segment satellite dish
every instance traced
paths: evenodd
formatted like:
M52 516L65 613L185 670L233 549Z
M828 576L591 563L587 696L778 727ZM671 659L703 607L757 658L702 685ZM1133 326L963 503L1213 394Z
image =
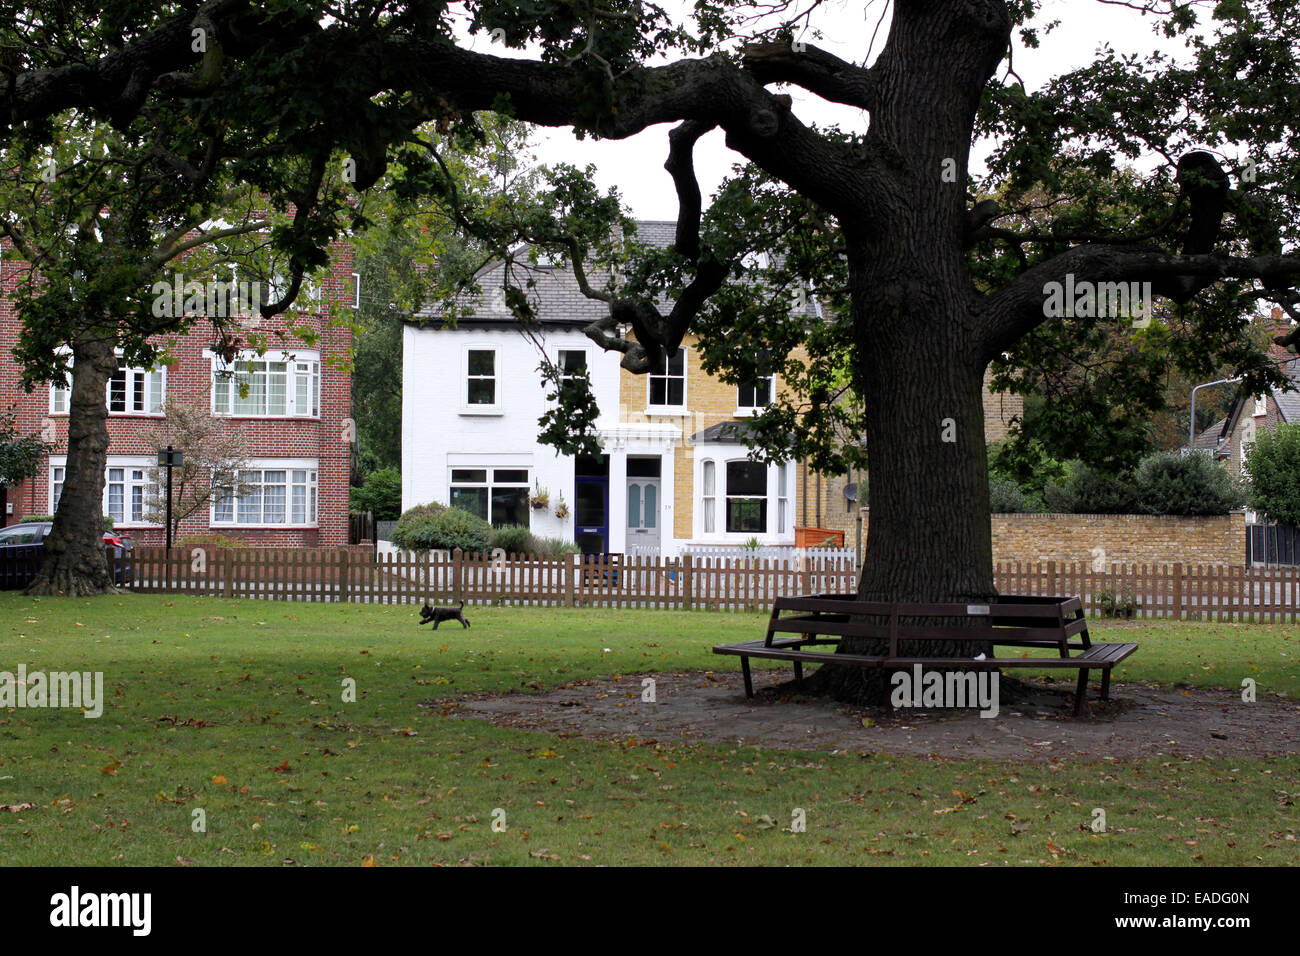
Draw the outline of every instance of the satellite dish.
M856 502L857 498L857 493L858 487L857 483L846 483L844 490L844 496L848 502Z

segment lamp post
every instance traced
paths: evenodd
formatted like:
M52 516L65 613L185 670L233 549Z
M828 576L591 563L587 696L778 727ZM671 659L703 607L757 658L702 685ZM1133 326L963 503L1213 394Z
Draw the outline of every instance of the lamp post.
M1189 442L1188 451L1190 455L1194 451L1195 433L1196 392L1200 389L1218 385L1241 381L1241 377L1239 376L1234 378L1219 380L1198 385L1193 388L1191 394L1191 401L1189 433Z
M167 483L165 517L165 546L169 555L172 544L172 478L173 468L183 466L183 450L174 450L170 444L165 450L159 449L157 455L157 461L158 467L164 467L167 471Z

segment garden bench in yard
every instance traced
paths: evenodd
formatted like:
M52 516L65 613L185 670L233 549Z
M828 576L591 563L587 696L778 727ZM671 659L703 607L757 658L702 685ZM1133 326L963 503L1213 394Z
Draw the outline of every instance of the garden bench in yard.
M1108 699L1111 669L1138 649L1137 643L1091 643L1080 597L997 596L988 604L933 604L866 602L849 593L776 598L764 640L716 645L713 653L740 656L747 697L753 697L750 657L793 661L796 679L802 679L803 662L825 663L894 669L914 666L987 670L1018 667L1078 670L1074 714L1082 713L1089 671L1102 671L1101 699ZM920 657L900 646L912 642L935 639L988 644L997 647L1056 650L1058 656L1006 656ZM871 637L889 641L886 653L878 655L834 653L843 636ZM961 621L945 624L917 623L917 618L977 619L991 626L961 626ZM875 617L881 623L866 623L861 616Z

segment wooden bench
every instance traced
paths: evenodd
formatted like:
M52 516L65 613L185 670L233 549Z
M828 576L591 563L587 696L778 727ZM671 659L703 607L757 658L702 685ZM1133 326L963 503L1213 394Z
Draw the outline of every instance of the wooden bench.
M863 602L851 593L776 598L764 640L716 645L713 653L740 656L747 698L753 696L749 657L793 661L796 679L803 679L803 662L828 663L895 669L919 664L926 667L986 670L1018 667L1078 670L1074 714L1082 714L1089 671L1102 671L1101 699L1108 699L1111 669L1138 649L1137 643L1091 643L1080 598L1001 595L988 604L936 604ZM903 652L899 644L924 640L964 641L976 644L1057 650L1057 656L924 657ZM873 637L888 642L887 652L876 656L835 652L843 636ZM916 623L917 618L959 619L947 624ZM865 616L880 619L882 623L867 623ZM829 651L808 650L821 645L829 646ZM794 633L798 637L784 638L776 635ZM973 618L989 626L974 626Z

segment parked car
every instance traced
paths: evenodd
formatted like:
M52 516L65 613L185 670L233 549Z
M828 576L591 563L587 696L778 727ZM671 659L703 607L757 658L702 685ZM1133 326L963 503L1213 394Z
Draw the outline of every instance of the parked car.
M0 589L15 589L25 587L37 574L43 560L44 543L52 529L52 522L24 522L0 529ZM116 584L123 585L130 582L129 562L120 560L134 549L134 541L129 537L110 530L103 534L104 544L114 547L114 579Z

